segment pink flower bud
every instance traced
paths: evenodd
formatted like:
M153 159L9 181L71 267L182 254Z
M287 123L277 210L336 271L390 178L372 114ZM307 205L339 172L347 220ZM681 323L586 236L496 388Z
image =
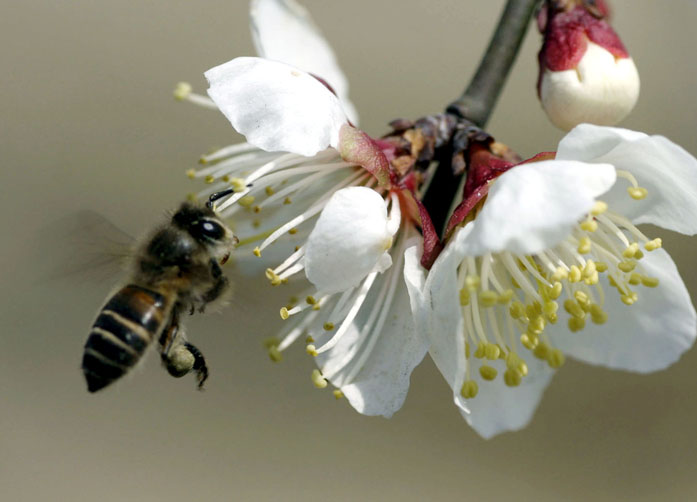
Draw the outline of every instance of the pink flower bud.
M604 2L595 1L592 7L582 0L557 1L555 6L546 5L538 17L538 24L544 35L544 41L538 56L540 67L537 88L542 105L552 123L563 130L568 130L583 122L601 125L615 125L629 114L638 99L640 85L637 69L621 41L610 25L604 20L608 12Z

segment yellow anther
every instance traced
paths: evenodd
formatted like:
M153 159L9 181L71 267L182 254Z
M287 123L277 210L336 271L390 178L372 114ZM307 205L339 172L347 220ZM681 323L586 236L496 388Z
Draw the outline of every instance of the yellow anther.
M636 261L632 260L629 260L621 262L617 265L621 271L627 273L632 272L635 268L637 264Z
M259 247L255 247L253 251L253 254L257 257L261 257L261 252Z
M525 333L520 336L520 341L523 346L529 350L534 350L537 346L539 344L539 340L538 336L533 334Z
M531 304L527 305L525 311L528 318L531 319L542 314L543 313L542 309L542 305L537 301L536 301Z
M618 287L617 283L615 279L611 274L609 277L608 275L608 280L609 284L613 287Z
M507 289L502 293L498 296L498 300L497 300L499 304L505 304L509 303L512 299L514 295L514 293L512 289Z
M564 309L574 318L583 319L585 313L582 307L575 301L571 299L564 300Z
M560 297L563 290L563 287L561 282L557 281L555 281L551 288L548 288L547 291L548 298L551 300L555 300L559 298Z
M320 310L320 308L321 308L319 303L316 304L312 306L312 310L316 310L315 311Z
M182 101L188 97L192 91L192 87L189 83L185 82L178 82L173 92L175 99Z
M607 203L606 203L602 201L596 201L593 206L591 210L591 215L596 216L602 214L607 211L608 207Z
M591 276L584 279L584 283L588 285L593 285L598 283L599 281L599 275L597 271L595 271Z
M507 386L511 387L515 387L521 384L522 377L516 370L507 369L504 374L504 381Z
M465 306L469 305L470 301L470 292L466 288L462 288L460 291L459 296L460 304L461 306Z
M593 219L589 219L584 221L580 224L580 228L585 231L588 232L594 232L596 231L598 227L598 223Z
M186 172L186 176L191 179L194 179L196 175L196 171L193 169L188 169Z
M628 281L630 285L637 285L641 284L642 280L642 275L636 272L633 272L630 276L629 280Z
M595 262L595 265L597 272L602 273L608 270L608 265L604 262Z
M460 393L463 398L467 399L471 399L475 397L478 393L478 384L473 380L468 380L463 383Z
M256 204L253 208L253 212L256 213L260 213L261 209L261 207L257 205Z
M546 317L547 321L552 324L556 324L556 323L558 319L558 315L555 313L551 314L548 314Z
M480 280L479 276L474 275L470 275L465 278L465 284L470 291L473 291L477 289L480 285Z
M254 228L259 228L261 224L261 221L257 219L253 220L252 224Z
M229 183L231 179L229 175L225 175L221 177L221 180L224 182Z
M333 323L329 322L325 322L327 323L324 323L323 328L326 331L332 331L334 328L335 327Z
M596 263L592 260L588 260L585 265L582 272L584 279L592 277L596 273L597 269Z
M298 231L297 228L292 228L287 232L291 235L295 235Z
M527 333L530 334L537 335L541 334L544 330L545 326L545 320L543 316L538 316L533 318L532 318L527 328Z
M569 282L574 283L578 282L580 281L582 277L582 273L579 267L573 264L570 268L569 272L568 277Z
M306 347L306 352L307 354L312 356L315 357L318 355L315 345L311 344L308 344Z
M286 197L283 202L284 205L288 205L292 203L291 199L289 198L291 197Z
M533 355L539 359L546 360L550 351L550 347L545 342L540 342L534 349L533 351Z
M590 313L592 322L596 324L604 324L608 318L608 314L597 304L592 304L590 307Z
M211 184L215 182L215 177L211 175L206 175L208 176L205 176L204 180L206 184Z
M246 185L245 180L241 178L235 177L236 178L231 178L230 177L229 182L233 188L236 192L240 192L246 189Z
M659 284L659 279L654 277L642 276L641 281L641 282L643 286L652 288L657 287Z
M268 280L272 280L277 277L279 277L277 275L271 268L267 268L265 271L265 275Z
M627 190L631 198L635 200L640 200L644 199L647 195L648 193L647 189L642 187L628 187Z
M306 300L305 300L308 305L314 305L318 302L317 301L313 296L310 295L306 297Z
M509 279L511 283L514 288L520 289L520 286L515 279L516 278L510 277Z
M633 258L637 251L639 251L639 243L635 242L626 247L622 254L624 258Z
M585 327L585 318L579 317L573 317L569 318L568 323L568 327L570 331L575 332L582 331Z
M498 295L495 291L489 290L479 291L479 298L482 307L491 307L495 306L498 300Z
M588 236L584 236L579 240L579 244L577 249L580 254L586 254L590 252L591 250L591 240Z
M342 391L338 389L333 390L333 394L336 400L338 400L344 397L344 395Z
M522 376L527 376L528 372L528 367L525 361L521 359L520 358L516 367L517 372Z
M198 199L197 195L193 193L188 193L190 194L187 194L186 199L190 202L195 203L199 200Z
M545 316L548 316L554 314L558 311L558 303L550 300L551 301L546 301L543 307L543 309Z
M583 310L586 311L588 306L590 305L590 299L588 295L584 292L579 290L574 293L574 297Z
M255 200L255 197L251 195L248 195L243 197L238 200L239 205L243 207L248 208L252 206Z
M638 296L636 293L632 292L628 294L624 294L620 296L622 302L627 305L632 305L638 300Z
M286 307L282 307L280 310L280 316L283 320L287 320L290 316L288 309Z
M569 272L566 268L559 266L552 275L552 280L557 281L555 282L566 280L569 276Z
M268 348L268 354L270 359L274 362L280 362L282 359L282 354L280 350L279 350L277 346L272 346Z
M486 353L486 348L485 344L481 343L479 343L474 353L474 357L480 359L484 357Z
M480 367L479 371L481 376L484 380L491 381L495 379L498 373L496 369L492 367L487 365L484 365Z
M269 196L273 195L274 193L274 191L272 187L271 186L267 186L266 188L265 186L265 193Z
M644 246L647 251L653 251L657 249L662 247L662 239L660 238L656 238L652 240L647 242L646 242Z
M519 319L525 315L525 308L523 304L519 301L514 301L509 308L509 313L513 319Z
M313 343L315 342L314 338L310 335L308 335L305 340L306 343L309 344Z
M314 369L311 374L311 379L316 388L322 389L323 388L327 387L328 382L327 381L322 375L322 374L319 369Z
M554 369L558 369L563 365L565 361L565 357L563 353L558 349L553 349L548 355L547 361L550 367Z
M490 343L486 345L485 350L485 355L488 360L494 360L498 359L500 354L501 354L501 350L498 345Z

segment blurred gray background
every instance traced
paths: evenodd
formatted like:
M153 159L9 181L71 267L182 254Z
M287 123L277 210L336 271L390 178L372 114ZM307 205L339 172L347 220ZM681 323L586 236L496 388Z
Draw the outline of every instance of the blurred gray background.
M300 345L289 351L280 366L270 363L259 341L281 327L276 312L282 302L263 279L238 279L236 305L222 314L191 318L187 325L192 338L207 355L213 372L206 393L195 392L192 378L176 381L164 373L154 355L128 379L98 395L88 395L79 368L82 346L95 313L113 283L39 277L52 265L57 244L36 234L52 221L81 208L98 210L134 235L160 220L162 214L196 187L183 175L203 151L238 140L221 115L172 100L173 84L186 79L203 92L203 71L236 56L252 54L245 1L2 1L0 5L0 60L3 72L0 100L2 290L0 316L0 499L9 501L360 500L688 500L697 492L697 351L691 351L669 370L648 376L620 373L569 362L552 382L530 427L486 442L469 429L452 404L450 390L429 360L413 373L411 391L403 409L391 420L363 417L327 392L314 389L308 377L313 366ZM435 113L460 92L473 71L504 1L304 0L340 58L365 130L379 136L390 119ZM615 0L615 26L635 59L643 80L641 98L625 127L664 135L697 154L697 58L694 52L697 5L694 1ZM553 149L562 134L547 123L534 95L539 35L532 28L489 127L492 134L524 155ZM694 248L697 240L661 232L666 248L673 254L692 293L697 294Z

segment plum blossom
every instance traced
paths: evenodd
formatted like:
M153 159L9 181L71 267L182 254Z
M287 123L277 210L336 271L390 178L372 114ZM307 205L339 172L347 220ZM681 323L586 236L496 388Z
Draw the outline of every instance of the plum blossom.
M637 69L625 46L607 21L609 13L604 0L550 0L545 3L538 16L538 25L545 38L538 57L539 61L538 94L545 112L554 125L566 131L583 122L601 125L615 125L627 116L635 106L639 95L640 82Z
M453 399L468 423L484 438L526 426L554 372L568 356L590 364L643 373L660 370L672 364L693 344L697 331L697 318L690 297L672 259L661 247L661 239L648 237L635 225L647 223L692 236L697 232L697 159L665 138L627 130L580 124L560 141L556 154L547 154L514 166L495 165L482 182L466 191L463 204L449 241L426 277L419 265L417 248L407 249L405 270L415 287L409 288L417 329L429 335L431 356L453 391Z
M319 367L311 373L314 384L321 388L332 382L337 397L344 395L363 414L389 416L399 409L406 396L411 372L427 352L425 339L415 332L403 276L404 250L416 241L420 221L413 177L406 173L396 174L388 159L395 147L357 130L357 116L348 98L348 84L330 48L304 8L292 0L255 0L251 1L251 26L258 57L240 57L206 71L209 99L192 93L190 87L179 85L177 97L219 109L247 142L228 146L202 158L202 168L188 172L191 178L203 179L208 185L197 197L216 195L218 213L231 220L240 238L240 246L272 266L264 274L275 287L297 278L309 282L302 299L292 298L279 314L289 325L282 338L267 342L270 358L280 360L282 352L298 339L304 340L307 353L315 357Z

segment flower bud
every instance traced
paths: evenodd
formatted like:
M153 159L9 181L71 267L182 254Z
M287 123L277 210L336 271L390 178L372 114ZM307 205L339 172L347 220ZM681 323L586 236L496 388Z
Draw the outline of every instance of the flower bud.
M547 3L538 16L538 24L545 37L538 57L539 61L538 94L546 113L553 124L564 130L569 130L582 122L600 125L615 125L629 114L638 99L640 83L637 69L621 41L610 25L603 19L608 15L604 3L596 0L592 6L584 0L558 0Z

